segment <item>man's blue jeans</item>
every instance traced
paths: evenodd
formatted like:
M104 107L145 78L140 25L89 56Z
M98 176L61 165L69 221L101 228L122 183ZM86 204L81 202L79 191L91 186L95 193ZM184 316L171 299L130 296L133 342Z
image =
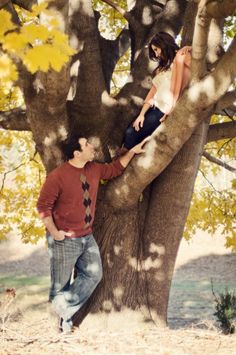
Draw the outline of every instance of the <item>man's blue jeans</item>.
M55 241L52 236L47 236L50 259L51 273L51 288L49 297L52 301L54 308L60 317L66 322L70 322L72 317L83 305L88 299L102 278L102 266L99 249L92 234L83 237L75 238L66 238L62 241ZM77 275L75 279L71 281L71 276L74 269L75 268Z

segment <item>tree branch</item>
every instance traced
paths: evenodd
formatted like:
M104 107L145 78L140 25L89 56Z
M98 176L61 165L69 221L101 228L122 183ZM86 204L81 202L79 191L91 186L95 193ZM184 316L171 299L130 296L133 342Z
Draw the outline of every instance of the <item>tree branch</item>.
M37 0L14 0L12 1L14 5L15 4L24 9L30 11L33 5L36 4L37 4Z
M6 178L8 174L14 172L20 168L21 167L27 164L32 161L36 162L35 157L37 153L37 150L35 150L33 157L28 160L27 162L21 163L19 165L12 169L4 173L3 172L2 183L0 190L0 194L1 194L4 188Z
M130 13L125 10L121 7L113 2L114 1L108 0L102 0L102 1L110 6L116 10L128 21L129 21L131 17Z
M206 98L205 107L210 104L213 104L212 99L213 98L215 103L222 97L226 94L231 84L235 81L236 73L236 68L235 64L236 60L236 36L232 41L226 53L222 57L219 61L214 71L203 79L201 83L203 89L205 86L205 92L209 87L209 90L213 90L211 85L213 84L215 86L214 91L214 96L210 95ZM224 78L224 80L221 79Z
M13 5L11 0L4 0L6 1L2 0L4 1L0 1L0 9L5 8L3 9L7 11L11 14L12 18L12 22L17 25L20 25L20 21L17 13Z
M6 129L7 130L26 131L30 131L30 125L28 120L27 119L26 115L26 111L21 108L17 108L9 111L0 111L0 128Z
M192 81L198 80L200 78L205 74L206 70L206 57L207 51L208 35L210 27L210 18L206 10L206 0L201 0L199 4L198 9L195 25L195 29L193 38L192 51L192 60L191 67L192 77Z
M220 1L212 0L208 0L206 4L207 14L213 18L223 18L227 17L231 15L235 12L236 6L236 0L226 0Z
M194 29L194 24L198 9L198 4L194 1L189 1L185 12L184 20L182 34L181 46L188 45L192 45Z
M226 115L232 118L233 117L235 116L236 112L236 90L234 90L226 93L217 103L215 110L215 114L224 115Z
M105 81L108 92L110 92L110 84L113 72L118 60L121 58L131 45L130 37L130 33L128 29L123 29L118 37L114 40L108 40L103 37L100 34L99 41L100 47L102 60L102 64Z
M208 142L216 141L229 138L235 138L236 136L236 121L232 121L234 122L227 122L210 125L209 128L207 139L207 143Z
M212 162L232 172L235 172L236 170L236 168L235 168L231 166L219 159L215 157L214 157L207 152L205 151L203 151L202 155L208 160L211 162Z

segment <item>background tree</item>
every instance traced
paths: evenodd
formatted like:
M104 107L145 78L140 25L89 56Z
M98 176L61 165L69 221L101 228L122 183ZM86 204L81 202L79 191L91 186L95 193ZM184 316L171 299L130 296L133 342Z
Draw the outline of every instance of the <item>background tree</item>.
M46 22L55 25L52 20L57 19L57 26L69 36L69 41L76 53L60 68L72 53L67 48L67 57L62 58L60 66L55 60L42 60L34 61L37 56L25 56L29 50L37 51L37 36L47 54L54 38L59 58L61 49L56 36L45 34L43 38L39 34L21 45L22 55L18 55L19 51L2 45L2 55L10 53L13 65L17 66L19 75L18 84L23 95L25 107L1 111L1 127L10 130L30 130L46 171L50 171L63 160L60 143L70 131L77 131L84 135L93 137L102 160L110 159L111 151L121 144L122 136L127 125L137 114L151 82L151 68L145 46L156 32L164 30L175 36L182 30L182 44L191 44L193 38L192 63L192 80L170 117L159 127L146 147L146 154L135 158L122 176L101 188L97 209L95 232L102 254L104 269L104 279L91 300L77 316L78 323L88 311L103 311L120 310L125 307L142 310L146 316L161 325L166 323L166 319L169 291L176 257L188 212L200 159L207 141L235 138L235 121L209 124L212 114L226 112L231 118L235 109L235 92L233 87L236 69L234 64L236 53L234 38L225 53L223 46L224 19L235 11L235 1L225 0L221 2L203 0L199 2L171 0L162 2L141 0L134 2L120 2L104 1L126 20L118 36L113 39L105 39L99 31L106 11L101 1L93 3L83 0L70 3L63 1L50 1L49 7L53 14L40 7L39 26ZM111 94L111 83L115 65L130 46L131 51L129 80L115 96ZM19 33L20 20L14 5L29 9L34 1L4 1L1 7L11 13L15 26L2 32L2 43L7 42L8 35ZM34 164L38 164L34 154L27 160ZM231 235L228 240L229 245L235 244L235 236ZM229 151L233 147L232 142L227 144ZM206 153L207 159L214 159ZM28 198L29 190L24 197ZM10 79L16 79L17 74Z

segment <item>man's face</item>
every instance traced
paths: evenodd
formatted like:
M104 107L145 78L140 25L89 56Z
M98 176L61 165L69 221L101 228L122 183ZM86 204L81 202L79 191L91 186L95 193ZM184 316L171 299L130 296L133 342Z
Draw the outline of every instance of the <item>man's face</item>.
M95 156L95 151L94 147L91 143L90 144L86 138L81 138L80 137L79 142L81 146L80 157L82 159L85 161L93 161L93 160Z

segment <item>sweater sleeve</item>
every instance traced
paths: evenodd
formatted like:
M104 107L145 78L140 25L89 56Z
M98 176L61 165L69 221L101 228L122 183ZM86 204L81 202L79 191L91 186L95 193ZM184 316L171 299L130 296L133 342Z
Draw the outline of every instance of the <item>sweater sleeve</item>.
M104 164L97 163L100 173L100 179L111 179L122 174L122 173L125 169L120 162L119 159L116 160L110 163L102 163Z
M52 215L52 211L55 204L60 194L60 188L58 176L53 170L47 177L45 181L41 190L37 204L37 209L39 213L41 218L44 218Z

